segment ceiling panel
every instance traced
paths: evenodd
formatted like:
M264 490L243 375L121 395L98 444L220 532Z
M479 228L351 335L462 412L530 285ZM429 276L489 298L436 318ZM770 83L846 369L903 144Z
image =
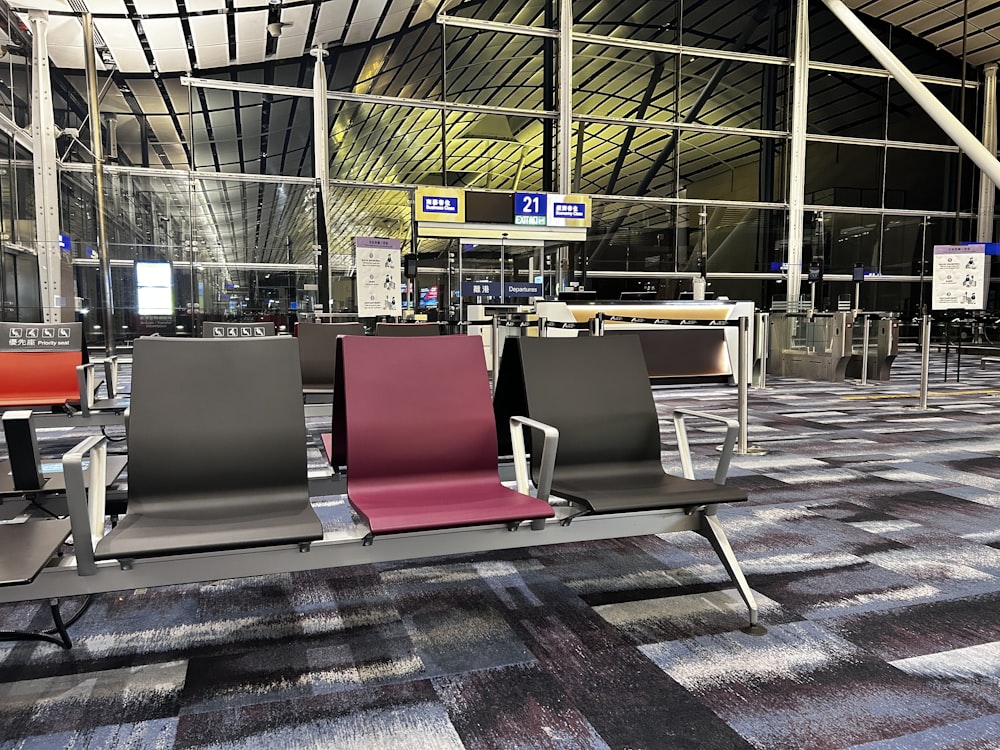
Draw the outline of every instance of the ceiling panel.
M186 7L189 12L222 11L226 9L226 0L187 0Z
M146 56L131 20L124 18L94 18L94 24L110 51L119 70L124 73L148 73L150 70Z
M225 15L212 15L210 16L194 16L189 19L190 30L195 47L195 53L198 66L201 70L223 67L229 65L228 35Z
M305 6L291 7L284 9L281 17L283 23L291 24L284 29L282 34L277 43L277 58L299 57L306 52L305 47L313 8L310 4Z
M358 3L350 20L350 24L344 42L347 45L359 44L371 40L374 36L382 14L386 6L386 0L358 0Z
M128 13L124 0L86 0L85 3L88 9L94 14L110 14L126 16Z
M382 25L378 31L379 38L391 35L397 33L402 27L413 5L413 0L393 0L386 17Z
M148 118L148 123L160 144L166 145L177 142L177 132L170 117L166 116L153 116Z
M142 26L156 63L160 72L190 72L190 63L185 36L179 18L151 18L142 20Z
M141 16L163 15L170 14L178 14L178 9L175 0L133 0L134 7Z
M238 13L235 17L237 57L236 64L243 64L258 63L264 59L267 30L267 11L250 11Z
M343 40L348 15L350 11L350 3L344 2L325 2L321 7L317 21L314 40L318 44L326 44Z
M152 114L156 115L170 113L155 81L150 79L134 79L130 81L130 87L143 112L147 114Z

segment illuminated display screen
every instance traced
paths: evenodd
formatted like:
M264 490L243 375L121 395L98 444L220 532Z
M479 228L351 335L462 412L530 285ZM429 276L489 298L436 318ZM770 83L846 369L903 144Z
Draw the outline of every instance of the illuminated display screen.
M139 315L148 316L169 316L174 314L172 267L170 263L156 262L136 262L135 267L136 271L138 310Z

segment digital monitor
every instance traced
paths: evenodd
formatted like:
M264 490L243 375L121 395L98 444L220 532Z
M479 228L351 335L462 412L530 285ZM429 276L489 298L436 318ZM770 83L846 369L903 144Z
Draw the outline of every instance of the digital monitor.
M469 223L491 223L514 224L514 193L488 193L472 191L465 191L465 220Z
M173 290L173 277L171 264L167 262L155 262L137 261L135 265L137 290L138 314L142 316L170 316L174 313Z
M419 306L422 307L437 307L438 303L438 286L433 286L431 287L421 288Z

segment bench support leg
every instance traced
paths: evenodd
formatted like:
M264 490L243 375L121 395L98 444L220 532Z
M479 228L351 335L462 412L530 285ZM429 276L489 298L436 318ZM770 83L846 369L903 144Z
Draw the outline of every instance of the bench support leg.
M753 594L731 547L724 531L716 515L708 511L701 511L700 516L700 527L697 531L709 541L718 556L748 608L750 619L750 627L745 631L755 635L762 635L767 631L758 624L759 616L758 608Z
M50 609L55 627L50 629L38 632L26 631L0 631L0 640L13 641L42 641L58 645L67 650L73 647L67 628L79 619L89 607L92 601L92 595L88 595L80 607L73 615L64 620L61 613L59 600L54 598L49 600Z

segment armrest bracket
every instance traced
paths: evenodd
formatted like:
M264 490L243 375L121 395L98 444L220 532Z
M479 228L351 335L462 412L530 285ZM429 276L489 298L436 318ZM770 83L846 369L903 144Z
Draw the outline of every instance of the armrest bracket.
M674 411L673 418L680 457L684 477L688 479L695 479L690 449L685 422L686 417L693 417L721 423L726 426L726 433L713 480L717 485L725 485L740 426L739 421L731 418L700 411L683 408Z
M96 542L103 536L105 519L107 438L103 436L93 436L84 439L63 456L63 467L78 575L87 576L96 574L95 551ZM84 478L83 459L89 455L89 492Z
M540 431L544 436L536 496L541 500L548 501L551 490L559 433L557 428L526 417L516 416L510 418L511 441L513 450L517 491L529 495L529 484L524 436L524 427Z

